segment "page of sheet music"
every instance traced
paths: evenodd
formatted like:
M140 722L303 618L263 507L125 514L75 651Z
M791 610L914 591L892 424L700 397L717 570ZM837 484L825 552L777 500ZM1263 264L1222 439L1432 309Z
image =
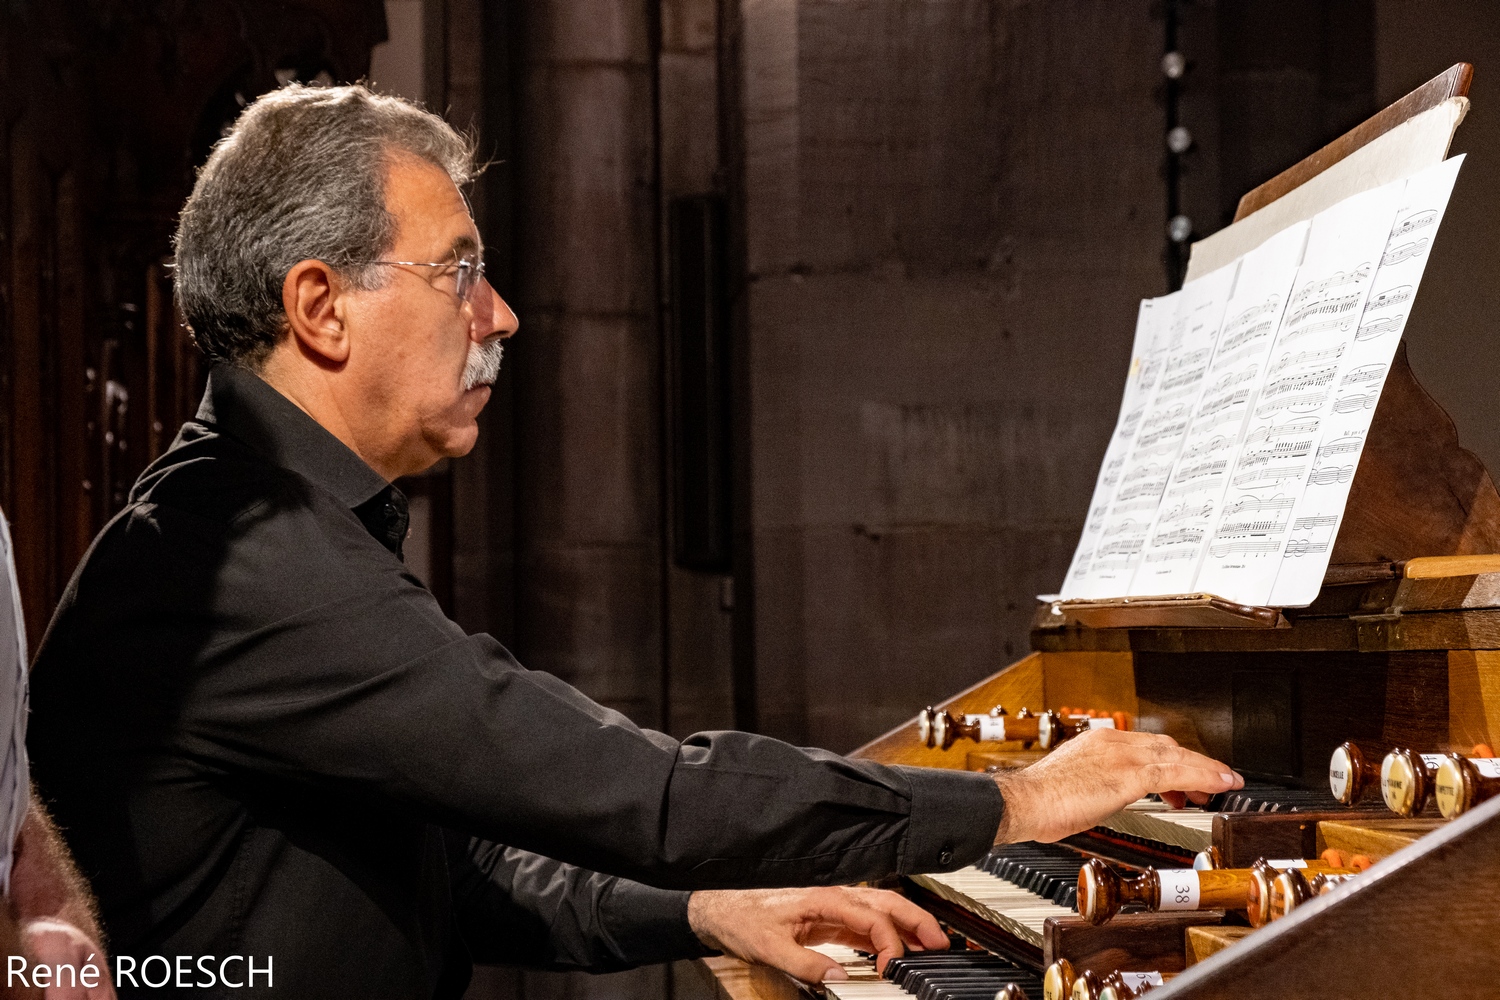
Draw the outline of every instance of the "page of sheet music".
M1115 493L1101 526L1099 541L1085 580L1080 585L1080 596L1113 596L1130 593L1130 584L1142 555L1143 547L1205 385L1228 298L1239 266L1237 262L1185 285L1172 300L1166 334L1165 355L1122 464Z
M1117 421L1101 465L1081 536L1063 586L1062 597L1069 599L1087 596L1092 583L1089 573L1108 511L1118 485L1121 470L1158 374L1166 344L1164 319L1175 311L1175 294L1161 299L1144 299L1140 304L1129 371Z
M1230 475L1228 492L1194 589L1247 605L1268 604L1290 540L1294 511L1305 492L1352 479L1353 463L1331 463L1316 467L1315 451L1330 417L1363 403L1368 392L1341 391L1341 362L1356 341L1360 321L1407 185L1402 181L1349 198L1312 218L1306 250L1277 332L1264 381L1252 403L1248 433ZM1303 559L1296 567L1315 565ZM1318 570L1315 593L1323 571Z
M1206 376L1206 386L1191 421L1179 457L1160 504L1131 587L1133 595L1166 595L1192 592L1209 539L1218 522L1223 499L1244 440L1251 400L1263 379L1277 329L1303 252L1310 224L1305 221L1286 229L1243 257L1225 313L1216 351Z
M1332 404L1323 416L1308 485L1294 508L1282 565L1268 601L1272 606L1305 606L1317 597L1373 416L1434 240L1464 158L1461 154L1410 178L1378 264L1371 291L1352 341L1339 361Z

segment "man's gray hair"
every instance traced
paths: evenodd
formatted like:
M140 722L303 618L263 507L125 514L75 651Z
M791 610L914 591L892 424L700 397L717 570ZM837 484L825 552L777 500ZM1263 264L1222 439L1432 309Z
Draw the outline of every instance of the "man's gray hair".
M391 156L405 152L443 168L461 188L475 175L473 144L442 119L400 98L375 94L363 86L309 87L294 84L265 95L247 107L209 156L181 213L175 239L175 286L177 301L198 344L210 358L258 370L288 326L281 296L285 277L296 263L308 259L322 260L357 288L375 288L388 278L366 262L382 258L394 241L396 222L385 205L385 172Z

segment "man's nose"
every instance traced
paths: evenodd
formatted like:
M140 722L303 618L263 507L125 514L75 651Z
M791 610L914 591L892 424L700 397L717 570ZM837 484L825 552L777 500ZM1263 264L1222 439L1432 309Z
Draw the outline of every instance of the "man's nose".
M497 336L502 340L515 334L519 327L519 319L486 279L472 299L474 320L471 326L472 337L478 343Z

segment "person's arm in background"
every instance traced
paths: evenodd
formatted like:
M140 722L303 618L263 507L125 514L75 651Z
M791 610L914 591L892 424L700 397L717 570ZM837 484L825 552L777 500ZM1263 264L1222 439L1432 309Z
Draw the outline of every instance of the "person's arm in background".
M94 987L49 984L43 995L48 1000L114 1000L115 995L91 889L75 865L63 839L33 790L25 819L16 840L12 866L10 902L11 911L19 927L22 946L31 965L70 965L81 971L85 965L92 965L100 971Z

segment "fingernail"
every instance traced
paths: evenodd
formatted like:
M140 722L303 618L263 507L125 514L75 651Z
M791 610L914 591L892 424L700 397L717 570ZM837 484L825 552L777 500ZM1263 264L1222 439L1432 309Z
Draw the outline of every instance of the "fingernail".
M822 981L827 982L847 981L849 978L847 971L839 967L834 967L827 970L824 975Z

